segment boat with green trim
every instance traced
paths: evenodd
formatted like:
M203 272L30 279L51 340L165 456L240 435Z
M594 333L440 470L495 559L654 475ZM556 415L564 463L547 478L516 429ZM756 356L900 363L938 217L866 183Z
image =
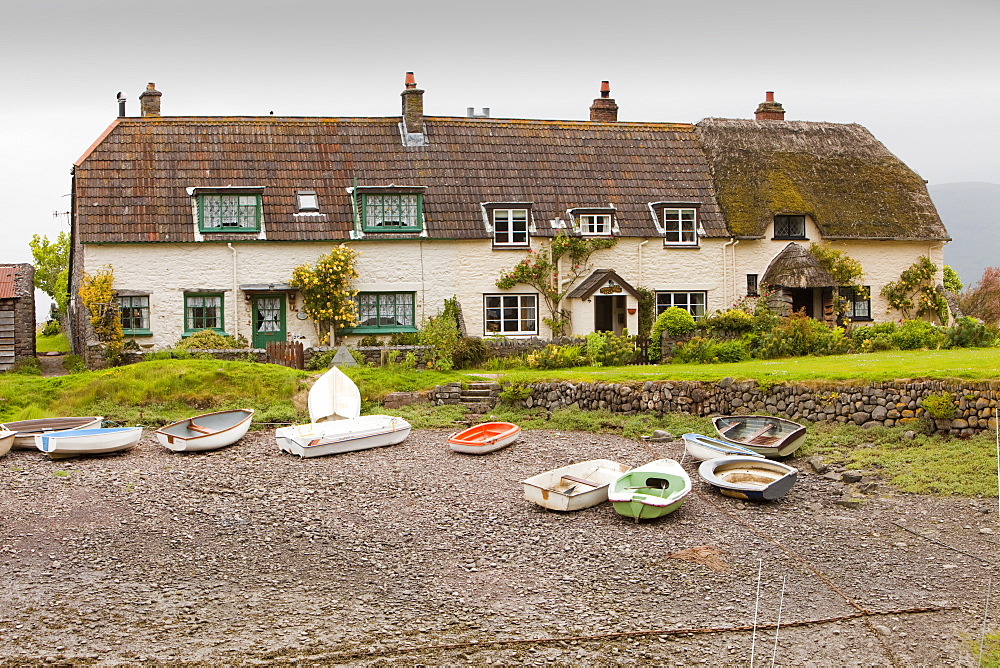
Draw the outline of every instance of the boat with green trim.
M670 459L661 459L645 464L623 474L612 483L608 493L608 498L618 514L636 519L653 519L667 515L678 509L692 490L692 484L689 476L677 461Z

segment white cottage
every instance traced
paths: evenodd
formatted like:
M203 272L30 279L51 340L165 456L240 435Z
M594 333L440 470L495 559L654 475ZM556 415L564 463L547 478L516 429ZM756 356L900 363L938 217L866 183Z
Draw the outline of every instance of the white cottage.
M543 297L528 285L497 289L498 276L559 234L616 240L614 246L595 252L583 272L559 265L570 333L637 330L639 290L655 292L656 311L679 305L698 318L750 294L769 276L791 307L827 318L833 281L810 270L807 282L795 277L794 263L774 261L793 244L827 243L861 261L872 296L852 303L854 320L896 318L877 293L923 254L940 266L947 235L920 179L860 126L784 120L784 112L770 93L753 120L708 119L698 124L620 121L606 81L585 122L423 115L423 94L408 73L400 116L379 118L169 117L160 115L160 94L151 83L141 97L142 117L118 117L74 165L71 294L85 273L112 266L125 335L149 350L170 347L185 335L206 328L246 337L254 346L295 337L316 344L318 335L289 284L292 270L344 242L358 251L360 325L342 333L351 336L413 331L456 295L470 336L549 337ZM83 346L85 311L76 299L72 305L74 346Z

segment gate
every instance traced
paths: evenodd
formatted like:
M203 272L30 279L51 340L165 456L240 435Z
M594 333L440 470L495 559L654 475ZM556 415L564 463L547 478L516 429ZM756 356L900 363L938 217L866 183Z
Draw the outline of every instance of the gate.
M294 342L268 342L266 345L266 363L276 364L297 369L304 369L304 348L302 342L296 341Z

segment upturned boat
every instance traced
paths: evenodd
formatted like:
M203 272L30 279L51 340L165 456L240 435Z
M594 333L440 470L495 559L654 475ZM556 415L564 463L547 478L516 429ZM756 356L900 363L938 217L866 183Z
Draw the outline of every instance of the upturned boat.
M786 464L757 457L729 456L704 461L699 467L699 476L724 495L736 498L754 500L775 500L784 496L794 484L797 478L797 469Z
M683 437L686 453L694 459L701 461L731 455L738 455L763 458L765 456L749 449L738 445L695 433L685 433Z
M7 454L10 450L13 444L16 433L8 430L0 430L0 456Z
M251 425L254 412L252 409L236 409L202 414L167 425L154 431L161 444L168 449L179 452L207 451L221 448L233 444L245 435Z
M124 428L105 428L68 430L35 436L35 447L54 459L86 455L104 454L127 450L135 446L142 437L142 427L128 427Z
M43 418L17 421L0 424L0 429L14 431L15 435L12 447L16 449L35 450L35 436L58 431L99 428L103 422L103 417L95 416L93 417L69 417Z
M360 392L355 383L345 374L336 367L332 367L317 379L310 389L308 395L308 407L311 423L318 423L359 417L361 410L361 397Z
M603 459L596 459L572 464L532 476L522 481L525 499L548 509L560 511L573 511L595 506L608 500L608 486L630 467L614 461Z
M517 439L521 431L519 426L511 423L501 422L489 422L472 426L459 432L454 433L447 439L452 451L468 454L483 454L497 450L509 445Z
M619 514L636 520L657 518L670 514L679 508L693 488L688 475L677 461L670 459L660 459L633 469L619 476L611 485L608 492L608 499Z
M746 415L748 416L722 416L713 418L713 423L721 440L748 448L767 457L787 457L796 451L805 442L806 430L804 426L786 419L770 416Z
M369 415L348 419L278 428L276 432L276 439L280 450L303 458L320 456L393 445L403 441L411 432L411 426L404 418L382 415Z

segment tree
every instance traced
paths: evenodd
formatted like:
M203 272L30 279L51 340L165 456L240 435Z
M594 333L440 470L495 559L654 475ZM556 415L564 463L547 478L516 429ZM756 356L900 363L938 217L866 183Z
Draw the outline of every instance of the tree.
M570 236L560 230L548 245L537 252L529 250L529 255L508 272L503 272L495 284L498 288L509 289L519 284L531 285L541 294L550 316L542 320L551 329L553 336L561 336L569 323L568 313L560 310L560 304L568 289L575 282L589 269L588 262L591 254L597 250L613 247L617 239L600 238L588 239ZM571 264L564 276L560 271L560 259L567 255Z
M60 232L54 241L50 241L46 236L34 235L29 243L32 253L35 272L34 282L35 286L49 296L55 303L56 311L60 318L65 313L68 301L68 280L70 241L70 235L65 232Z
M978 283L971 286L963 291L959 297L959 305L962 311L966 315L978 318L986 323L995 325L1000 323L1000 267L987 267Z
M948 265L943 265L943 281L945 289L957 295L963 290L963 284L959 275L953 268Z
M357 306L354 298L358 293L350 287L352 281L359 276L354 266L358 252L342 244L319 258L313 267L307 263L293 268L290 285L298 290L302 297L303 310L316 324L321 343L328 341L335 343L337 330L356 325L358 321Z
M842 250L834 249L824 245L814 243L810 245L809 252L816 260L834 279L837 287L850 287L858 299L868 299L868 290L861 282L864 272L861 263L850 256ZM839 291L834 298L834 310L838 323L846 316L851 306L851 301L840 296Z

